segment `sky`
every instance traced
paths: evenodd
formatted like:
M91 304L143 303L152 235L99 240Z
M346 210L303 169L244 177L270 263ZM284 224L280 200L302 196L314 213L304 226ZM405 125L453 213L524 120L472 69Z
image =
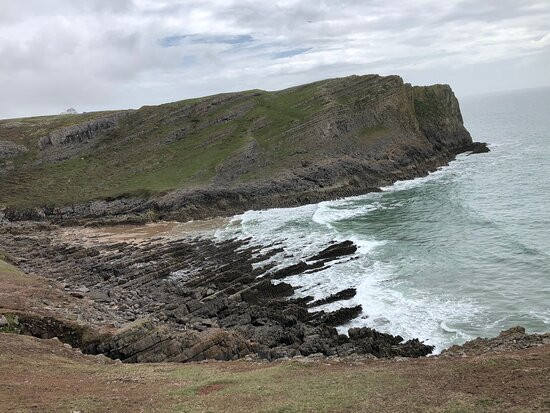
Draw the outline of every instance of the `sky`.
M412 84L449 83L459 96L517 89L550 86L550 0L317 0L171 0L0 0L0 118L58 113L70 107L80 111L133 108L223 92L251 89L275 90L326 78L374 73L399 75Z

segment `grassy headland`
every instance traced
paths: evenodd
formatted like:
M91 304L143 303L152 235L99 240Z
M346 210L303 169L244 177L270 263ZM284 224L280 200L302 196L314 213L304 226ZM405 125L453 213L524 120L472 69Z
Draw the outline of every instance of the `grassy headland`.
M408 163L416 164L413 158L424 150L426 157L433 156L429 127L422 124L432 122L434 116L454 129L446 131L446 138L456 140L450 147L458 146L470 138L461 123L458 106L450 88L438 86L432 91L411 87L396 76L384 77L369 75L327 80L275 92L255 90L217 95L131 110L0 120L0 207L23 208L78 205L92 200L124 197L151 198L179 189L232 188L245 184L287 180L287 189L274 189L280 193L301 182L321 188L333 185L346 187L353 176L365 161L393 163L395 167L379 166L391 173ZM2 156L2 143L19 148ZM348 164L354 172L337 169Z

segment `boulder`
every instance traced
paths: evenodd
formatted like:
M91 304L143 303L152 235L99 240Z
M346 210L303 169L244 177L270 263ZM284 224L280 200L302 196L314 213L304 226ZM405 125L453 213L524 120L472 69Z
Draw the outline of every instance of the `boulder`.
M331 245L317 254L309 258L308 261L325 260L334 260L339 258L343 256L350 255L357 251L357 246L351 241L347 240L342 242Z
M337 301L351 299L356 295L356 288L349 288L340 291L336 293L332 294L327 297L312 302L307 305L310 307L314 307L335 302Z

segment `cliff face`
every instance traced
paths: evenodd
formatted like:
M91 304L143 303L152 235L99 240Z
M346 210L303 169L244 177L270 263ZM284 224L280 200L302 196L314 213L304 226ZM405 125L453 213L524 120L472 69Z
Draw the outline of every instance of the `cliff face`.
M448 85L432 85L434 86L413 87L414 105L415 111L422 134L427 138L436 150L457 146L467 146L473 142L468 132L463 125L463 121L458 102L451 89Z
M0 121L0 139L26 149L0 166L4 170L0 187L0 204L6 207L6 216L12 219L43 216L64 220L121 216L186 219L237 213L247 209L294 205L367 192L397 180L424 175L452 159L456 154L472 148L472 139L463 125L458 102L448 85L414 87L395 76L368 75L326 80L276 92L250 91L212 96L131 111Z

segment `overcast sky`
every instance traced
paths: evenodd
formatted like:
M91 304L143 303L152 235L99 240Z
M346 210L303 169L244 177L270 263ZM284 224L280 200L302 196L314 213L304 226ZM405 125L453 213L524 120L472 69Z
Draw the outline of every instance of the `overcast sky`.
M69 107L82 111L136 107L221 92L255 88L273 90L324 78L367 73L398 74L413 84L449 83L459 96L497 91L550 85L550 0L344 0L340 1L286 0L279 1L241 0L0 0L0 118L57 113Z

